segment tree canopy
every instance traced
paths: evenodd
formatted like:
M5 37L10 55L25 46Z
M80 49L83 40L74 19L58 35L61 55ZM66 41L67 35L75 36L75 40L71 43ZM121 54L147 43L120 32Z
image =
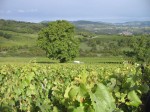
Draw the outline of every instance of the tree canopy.
M131 44L132 42L131 47L133 49L130 53L129 51L131 57L133 57L135 61L142 63L149 63L150 61L150 42L148 38L150 37L147 36L143 36L139 38L135 38L131 40Z
M75 58L78 54L79 48L79 44L78 39L73 35L75 35L74 30L75 29L73 25L67 21L63 20L56 20L58 21L50 22L48 27L42 29L39 33L38 40L38 44L42 49L46 51L47 57L53 59L58 59L61 63L66 62Z

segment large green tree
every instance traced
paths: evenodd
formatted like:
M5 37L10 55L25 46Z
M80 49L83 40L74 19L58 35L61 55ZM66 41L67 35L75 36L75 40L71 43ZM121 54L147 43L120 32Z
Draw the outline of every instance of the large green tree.
M63 20L56 20L58 21L51 22L50 21L49 26L43 29L39 32L38 40L38 44L42 49L46 51L47 57L53 59L57 59L62 63L66 62L70 60L72 60L78 55L79 49L79 44L78 39L73 35L75 35L74 30L75 29L74 25L73 25L67 21Z
M135 60L135 61L143 63L149 63L150 61L150 48L149 41L150 41L149 37L145 36L143 36L139 38L135 38L130 42L132 42L131 47L133 49L132 53Z
M145 35L140 37L135 37L131 38L129 42L130 48L132 50L124 52L126 53L126 57L127 55L130 59L130 62L132 59L132 62L137 62L143 64L149 64L150 62L150 40L149 36Z

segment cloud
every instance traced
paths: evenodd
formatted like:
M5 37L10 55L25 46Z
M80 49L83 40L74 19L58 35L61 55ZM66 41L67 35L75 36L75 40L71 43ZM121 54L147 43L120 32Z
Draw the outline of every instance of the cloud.
M6 13L8 14L13 12L11 10L7 10Z
M31 9L29 10L27 11L29 12L38 12L38 9Z
M16 12L23 13L26 11L24 10L19 10Z
M13 12L10 10L0 10L0 13L3 14L9 14Z
M20 9L16 11L19 13L33 13L38 12L38 9L30 9L26 10Z

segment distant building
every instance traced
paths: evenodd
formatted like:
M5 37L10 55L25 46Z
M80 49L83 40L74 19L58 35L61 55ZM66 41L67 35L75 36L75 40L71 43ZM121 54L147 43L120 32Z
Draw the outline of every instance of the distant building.
M133 35L133 33L126 31L124 31L122 32L118 34L121 35L129 36Z

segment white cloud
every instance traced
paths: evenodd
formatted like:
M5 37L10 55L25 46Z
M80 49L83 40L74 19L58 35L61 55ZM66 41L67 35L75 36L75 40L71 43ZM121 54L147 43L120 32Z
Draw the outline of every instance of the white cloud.
M21 13L31 13L38 12L38 9L30 9L26 10L20 9L16 12Z
M31 9L29 10L27 11L29 12L38 12L38 9Z
M16 12L23 13L26 11L24 10L19 10Z
M0 10L1 15L2 14L6 13L4 14L9 14L13 12L10 10Z
M11 10L7 10L6 13L8 14L12 12Z

